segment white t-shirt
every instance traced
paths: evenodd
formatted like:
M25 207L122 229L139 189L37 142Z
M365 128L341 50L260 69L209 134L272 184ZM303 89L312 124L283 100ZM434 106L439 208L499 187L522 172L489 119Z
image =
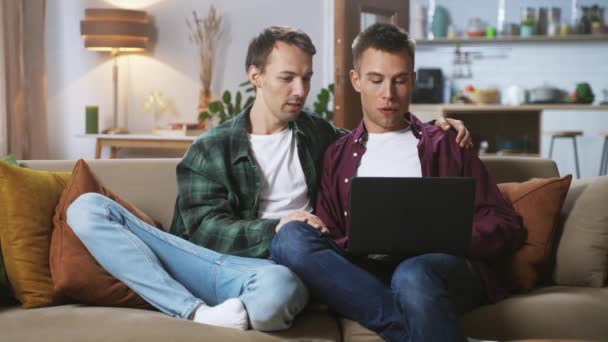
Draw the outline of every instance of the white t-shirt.
M413 134L409 128L398 131L385 133L368 133L368 139L366 145L366 151L363 155L359 166L357 170L357 176L362 177L422 177L421 166L417 148L418 140Z
M296 141L292 129L286 129L280 133L268 135L258 135L248 134L255 159L261 172L261 193L257 217L269 219L278 219L296 210L313 211L310 203L306 181L299 158Z

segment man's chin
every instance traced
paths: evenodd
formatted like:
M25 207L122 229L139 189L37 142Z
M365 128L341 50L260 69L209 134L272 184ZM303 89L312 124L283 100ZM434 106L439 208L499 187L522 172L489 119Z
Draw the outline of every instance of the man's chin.
M281 115L284 120L288 122L294 121L295 120L300 116L301 112L301 110L296 110L298 111L292 111L282 112Z

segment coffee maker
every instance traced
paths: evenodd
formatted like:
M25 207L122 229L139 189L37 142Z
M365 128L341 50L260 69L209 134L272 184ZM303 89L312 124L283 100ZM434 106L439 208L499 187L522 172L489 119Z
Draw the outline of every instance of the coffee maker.
M412 97L412 103L443 103L444 97L444 81L442 71L441 69L425 68L420 68L417 72L417 79Z

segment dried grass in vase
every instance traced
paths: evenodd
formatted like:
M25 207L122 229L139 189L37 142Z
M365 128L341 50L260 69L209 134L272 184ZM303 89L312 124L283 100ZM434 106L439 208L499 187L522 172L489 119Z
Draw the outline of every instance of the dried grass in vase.
M201 87L199 95L199 112L206 110L209 103L212 97L210 89L213 73L213 62L218 43L222 33L222 17L218 15L215 8L212 4L205 19L199 17L196 11L192 11L192 22L186 18L186 24L189 30L189 39L197 47L200 60L200 75Z

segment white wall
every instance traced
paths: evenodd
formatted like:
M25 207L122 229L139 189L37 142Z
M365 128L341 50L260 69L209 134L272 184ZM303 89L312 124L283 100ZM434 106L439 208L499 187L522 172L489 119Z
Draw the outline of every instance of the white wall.
M212 88L216 95L225 89L233 89L246 78L243 65L248 41L263 28L272 25L291 25L305 30L317 45L318 53L314 60L315 69L309 105L320 87L331 83L333 76L333 18L331 0L112 0L78 0L47 0L47 67L50 159L93 158L94 140L77 136L84 132L84 106L100 105L100 129L109 126L111 119L111 60L108 54L85 50L79 32L79 22L84 17L84 8L121 6L146 10L154 19L158 37L155 48L145 55L125 55L120 57L120 111L127 116L129 129L134 132L149 132L153 124L152 115L142 111L143 100L150 91L160 91L174 104L173 119L195 121L199 90L197 57L193 46L189 43L185 19L194 10L204 16L210 4L214 3L227 24L221 45ZM472 67L473 78L454 81L457 88L469 83L482 87L517 84L529 88L548 82L563 89L573 89L577 82L590 81L598 102L602 97L601 89L608 88L608 43L565 43L480 45L465 47L469 51L481 52L483 59L474 60ZM544 117L543 130L568 129L582 129L585 135L579 141L583 177L594 175L598 172L601 147L599 130L608 130L608 112L549 112ZM437 4L447 7L459 29L464 28L468 19L477 15L495 26L498 0L470 0L466 1L436 0ZM418 48L417 66L440 67L450 74L453 47ZM569 22L571 0L507 0L506 17L508 22L518 22L520 6L560 6L563 10L562 17ZM556 145L555 157L562 172L574 172L570 145ZM580 0L580 4L599 3L608 7L608 0ZM410 1L412 8L417 3L427 6L429 0ZM543 142L543 155L547 154L548 142L546 137Z
M546 84L570 91L574 90L577 83L589 82L595 94L595 104L605 99L601 91L608 88L608 41L595 42L529 43L515 43L463 45L462 50L477 53L481 56L473 60L471 65L472 79L453 79L453 86L458 90L469 84L482 88L493 87L501 89L511 85L518 85L528 89ZM585 134L578 139L579 155L582 177L590 177L598 174L603 141L598 132L608 130L608 111L545 111L543 117L542 130L582 130ZM465 28L469 18L480 17L491 25L496 26L498 8L498 0L468 0L465 7L462 1L436 0L435 3L446 8L458 30ZM440 67L448 77L452 74L454 46L418 46L416 57L416 67ZM506 22L519 22L520 6L557 6L562 8L562 17L566 23L571 23L571 0L565 0L506 0ZM553 159L557 162L561 173L575 173L572 143L568 139L556 142ZM608 8L608 0L580 0L578 4L587 5L597 3ZM542 156L548 156L549 137L545 136L542 142ZM416 3L427 7L430 0L417 0L411 2L413 7Z
M333 54L328 48L326 38L332 35L324 32L333 28L327 24L330 13L327 0L254 0L224 0L220 1L200 0L82 0L78 1L47 0L46 45L50 158L59 159L92 158L94 154L94 139L77 136L84 133L84 109L86 105L100 105L100 129L110 126L112 113L112 61L109 54L85 50L78 29L86 8L105 7L121 7L145 10L153 18L157 33L157 41L153 50L145 54L119 56L119 111L126 120L122 122L133 132L149 132L154 125L151 113L144 113L142 107L146 95L153 91L160 91L173 105L171 120L196 121L198 100L199 82L198 58L195 49L188 39L188 32L185 20L195 10L202 16L206 15L210 4L214 4L225 23L223 36L214 68L213 93L218 96L225 89L235 90L238 84L246 80L244 61L249 40L264 28L273 25L290 25L301 29L308 33L317 47L317 54L314 60L315 70L308 104L312 105L313 97L321 87L329 83L330 66L328 62Z

